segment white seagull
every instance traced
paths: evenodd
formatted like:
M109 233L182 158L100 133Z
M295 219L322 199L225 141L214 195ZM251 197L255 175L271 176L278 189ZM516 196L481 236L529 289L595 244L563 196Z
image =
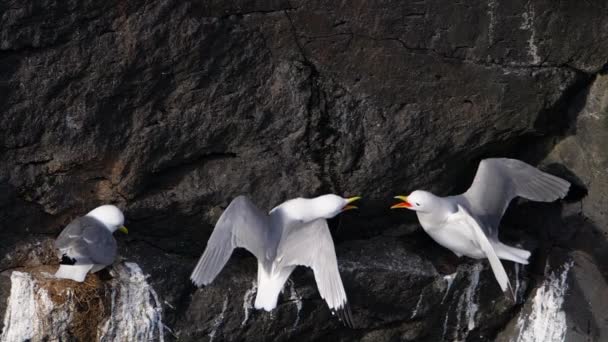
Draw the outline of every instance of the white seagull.
M565 197L571 184L562 179L539 170L519 160L502 158L481 160L472 184L466 192L460 195L444 197L439 197L427 191L417 190L406 196L396 196L401 202L390 208L406 208L415 211L422 227L436 242L455 253L458 257L465 256L477 259L487 258L495 276L503 292L509 288L512 292L508 277L499 259L508 260L522 264L528 264L529 251L502 244L498 238L498 229L500 221L511 200L517 196L534 201L549 202Z
M245 196L236 197L222 214L215 226L204 252L192 273L190 278L196 286L206 285L212 282L225 265L236 247L242 247L255 255L258 261L258 289L254 305L256 309L270 311L276 307L279 294L288 278L297 265L302 265L312 268L320 295L345 324L352 327L352 319L346 296L340 276L333 242L326 220L335 216L344 211L358 207L349 204L361 198L359 197L344 198L331 194L310 199L300 198L289 200L272 209L267 215L260 210Z
M56 240L55 245L58 251L57 255L61 259L60 266L54 276L58 278L71 279L78 282L83 282L88 272L94 273L112 264L116 255L117 245L112 233L117 230L127 233L127 229L124 225L124 215L118 208L112 205L104 205L96 208L84 216L77 218L65 227Z

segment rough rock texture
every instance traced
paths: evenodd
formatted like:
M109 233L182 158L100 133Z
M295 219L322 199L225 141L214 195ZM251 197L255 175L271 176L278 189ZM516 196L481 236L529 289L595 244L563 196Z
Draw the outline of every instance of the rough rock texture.
M493 340L515 341L522 336L517 319L534 315L534 298L571 262L561 303L568 341L607 340L604 300L607 296L607 144L606 67L608 60L608 8L603 1L387 1L383 2L253 1L4 1L0 3L0 266L0 297L8 297L11 270L40 262L43 244L71 219L102 203L113 202L125 210L131 234L119 240L123 257L139 263L162 302L166 339L203 340L323 339L377 341ZM196 292L186 280L222 210L235 195L248 194L265 210L288 198L329 193L366 196L359 213L349 213L330 222L357 329L344 329L321 302L309 270L297 270L273 315L251 310L255 261L246 253L238 252L214 284ZM421 187L447 195L466 188L480 159L489 156L519 156L575 183L566 204L517 203L510 208L501 230L504 239L535 250L532 264L524 268L505 263L512 280L520 285L518 304L502 297L486 264L453 257L413 225L414 215L387 211L391 196Z
M0 338L1 342L30 341L34 342L43 341L147 341L164 340L165 327L162 323L162 307L157 294L147 282L146 277L137 264L129 262L116 262L110 270L111 278L105 270L87 277L82 284L69 280L55 278L53 274L57 269L56 260L45 260L45 265L30 266L11 271L9 284L10 290L3 297L6 301L2 331ZM4 272L2 276L7 277L9 272ZM37 248L43 249L50 246L41 246Z
M608 142L608 76L600 75L595 80L591 86L584 89L578 93L572 106L569 110L570 119L573 124L569 127L568 136L557 144L549 156L548 160L570 166L571 171L575 173L579 179L579 184L588 189L588 194L581 202L581 210L584 215L596 222L603 231L608 234L608 189L608 154L607 150Z

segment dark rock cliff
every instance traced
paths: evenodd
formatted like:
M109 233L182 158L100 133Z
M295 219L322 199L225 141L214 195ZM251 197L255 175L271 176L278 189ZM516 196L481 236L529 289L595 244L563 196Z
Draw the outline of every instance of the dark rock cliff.
M140 266L161 299L166 340L303 340L320 339L376 341L500 340L505 341L598 341L608 338L606 303L608 296L607 244L608 204L608 84L604 73L608 60L608 6L601 1L386 1L382 2L252 1L0 1L0 229L0 311L4 312L14 269L50 262L48 243L71 219L102 203L115 203L125 210L131 235L119 238L121 255ZM292 197L330 193L365 196L359 212L345 214L330 222L345 286L352 308L357 329L345 329L320 299L310 270L298 270L286 287L276 311L271 314L250 309L255 287L255 260L246 252L236 254L214 284L195 291L187 279L220 213L234 196L247 193L264 210ZM415 223L414 214L389 212L391 197L421 187L445 196L466 189L480 159L492 156L518 157L571 181L574 185L566 201L554 204L514 203L503 220L501 238L534 250L533 263L525 268L504 262L518 290L517 304L502 296L486 263L457 258L433 242Z

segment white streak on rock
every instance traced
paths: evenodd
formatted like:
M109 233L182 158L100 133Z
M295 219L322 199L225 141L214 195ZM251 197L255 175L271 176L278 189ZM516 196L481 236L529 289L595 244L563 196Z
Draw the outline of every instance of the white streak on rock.
M170 308L174 310L175 310L175 308L172 304L165 300L166 301L163 301L164 304Z
M296 314L296 320L295 320L292 328L295 329L297 326L300 320L300 313L303 305L301 296L298 295L295 289L294 284L292 281L289 282L290 286L290 301L294 303L295 303L297 311Z
M488 42L491 46L492 45L494 41L494 31L496 24L496 10L498 5L496 0L489 0L488 3L488 12L487 10L489 20L488 29Z
M31 277L27 274L20 272L13 272L11 276L11 289L6 312L4 319L4 329L0 339L3 341L14 341L27 340L38 334L38 325L30 323L37 321L37 305L35 299L35 286Z
M518 263L514 263L515 279L515 290L516 298L519 290L519 265Z
M11 289L4 320L4 328L0 340L8 342L29 340L38 341L47 338L51 340L68 340L67 328L72 318L73 304L71 292L67 294L68 300L63 304L57 307L51 300L46 290L40 288L36 281L27 273L15 271L11 273Z
M520 289L524 290L524 287L520 285L520 264L516 263L514 264L515 276L515 291L516 303L519 303L520 299ZM525 265L521 265L522 271L525 269Z
M462 294L460 295L456 311L457 320L456 324L456 328L454 331L454 340L466 339L468 332L475 328L475 317L478 310L478 305L475 301L475 296L479 282L480 273L484 266L479 262L471 267L469 274L469 284ZM461 328L462 318L466 318L466 326L462 329ZM462 330L465 336L458 336Z
M541 59L538 53L538 48L536 44L536 32L534 26L534 19L535 13L533 3L529 3L526 10L522 15L522 23L520 29L530 31L530 36L527 42L528 44L528 52L532 59L532 64L537 65L541 63Z
M417 314L422 302L424 290L424 288L420 293L416 306L410 318L410 319L414 318Z
M451 302L446 311L446 314L443 325L442 337L441 341L445 341L447 340L445 336L446 336L447 332L448 323L450 310L451 310L453 302Z
M573 262L571 261L564 265L560 275L557 271L551 273L537 290L532 302L531 312L527 315L520 315L517 322L519 333L514 342L533 342L537 341L552 342L561 342L565 341L567 328L566 319L566 315L562 308L564 297L567 291L567 279L569 270L573 266Z
M157 340L163 342L164 340L161 303L156 292L146 281L146 277L138 265L130 262L114 266L114 271L118 276L112 280L111 305L111 311L110 316L98 331L99 341L152 341Z
M253 308L253 304L255 296L257 292L257 283L256 281L252 281L252 287L246 291L243 300L244 319L241 323L241 326L244 326L247 322L249 318L250 312Z
M466 294L466 298L467 304L466 313L468 321L468 332L475 328L475 317L479 307L475 300L475 296L479 282L480 274L483 267L481 263L477 263L474 267L471 272L470 277L470 283L467 289Z
M214 339L217 333L217 331L223 322L227 308L228 304L228 297L226 296L224 301L223 303L222 310L218 316L216 317L214 321L212 330L208 335L210 338L210 342L212 342Z
M442 303L444 302L446 298L449 293L451 287L456 276L457 276L457 272L454 272L454 273L444 276L443 278L447 283L447 287L444 295L441 302Z

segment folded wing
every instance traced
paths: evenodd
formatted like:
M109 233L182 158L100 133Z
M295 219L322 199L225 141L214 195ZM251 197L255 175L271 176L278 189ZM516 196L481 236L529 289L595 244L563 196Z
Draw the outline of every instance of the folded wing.
M116 253L117 247L116 242L110 231L100 222L94 218L85 216L76 219L69 224L61 233L55 241L55 247L59 250L57 255L61 258L65 253L69 257L77 260L77 263L85 263L89 262L93 264L109 265L113 263Z
M533 166L519 160L503 158L494 158L481 161L471 187L462 195L468 203L471 211L479 220L482 227L491 238L497 238L499 223L511 200L518 196L534 201L550 202L566 196L571 183L560 178L541 171Z
M507 274L494 249L481 227L465 208L458 204L458 211L452 216L451 220L457 220L463 223L471 229L478 245L487 257L498 284L504 293L508 289L513 293Z
M280 267L302 265L312 268L320 295L326 302L331 310L336 313L347 326L352 327L352 315L349 308L345 291L340 276L333 241L326 220L318 219L302 226L286 231L278 250L276 267Z
M239 196L233 200L220 217L214 228L205 250L190 277L196 286L206 285L213 281L227 262L231 255L234 248L241 247L246 249L256 256L259 260L263 260L265 255L267 236L269 232L269 220L267 215L260 210L245 196Z

